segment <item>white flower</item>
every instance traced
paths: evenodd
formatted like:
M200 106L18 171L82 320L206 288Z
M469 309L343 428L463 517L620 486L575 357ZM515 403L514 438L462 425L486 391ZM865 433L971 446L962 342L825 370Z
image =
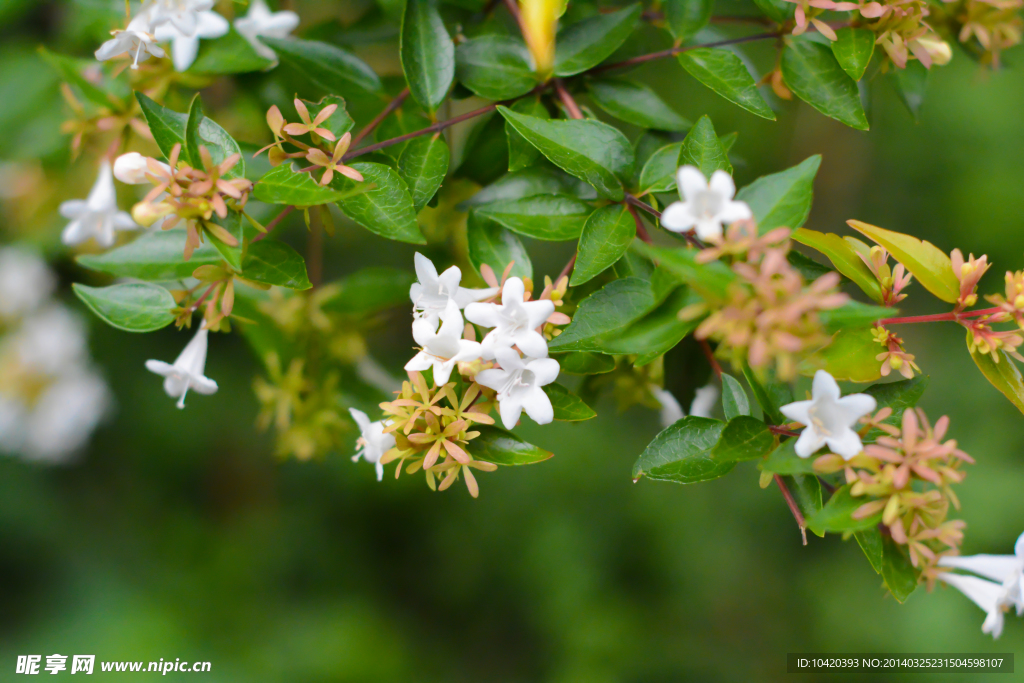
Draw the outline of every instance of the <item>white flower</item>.
M205 395L214 394L218 389L217 383L204 375L208 344L208 330L204 322L197 333L184 349L172 365L158 360L147 360L145 365L148 370L165 377L164 390L170 397L179 399L177 406L184 409L184 403L187 392L191 389Z
M1024 534L1020 535L1015 544L1015 555L1001 555L981 554L970 556L947 556L940 558L938 565L946 567L966 570L1000 583L1006 592L1005 601L1015 605L1018 616L1024 614Z
M126 53L132 58L131 69L138 69L138 63L147 60L150 54L160 59L165 56L165 52L156 44L157 40L153 33L150 15L148 11L141 11L130 21L126 29L112 31L114 37L103 43L95 53L96 59L102 61L112 59Z
M9 319L21 316L35 309L47 299L54 289L55 279L47 265L37 253L26 248L14 246L0 249L0 319Z
M72 220L62 233L62 241L68 245L80 244L93 237L101 247L110 247L115 243L115 230L133 230L139 227L127 212L118 210L113 178L110 164L105 158L101 163L98 176L86 200L69 200L62 203L59 208L60 215Z
M661 404L660 417L660 422L662 426L667 428L679 420L687 416L675 396L669 391L656 385L650 385L652 396ZM699 388L695 391L695 396L690 406L690 416L709 418L719 396L719 389L712 383Z
M449 300L454 300L460 310L465 308L468 304L492 297L498 292L497 288L483 289L472 289L460 287L461 271L457 266L452 266L439 275L431 260L417 252L414 261L418 282L413 284L410 289L410 297L414 305L414 314L430 321L436 326L442 313L446 310Z
M939 578L962 592L986 613L986 618L982 624L982 633L991 634L995 640L1000 637L1004 624L1004 612L1013 604L1004 585L976 577L957 574L950 572L939 573Z
M266 59L273 60L277 59L276 53L270 48L259 41L257 37L264 36L275 38L286 38L298 25L300 20L297 13L290 11L271 12L264 0L252 0L247 16L235 20L234 24L236 29L253 47L258 54Z
M457 362L474 360L481 357L481 345L476 342L462 339L464 324L462 316L454 300L450 300L445 311L441 316L440 330L436 330L436 324L425 318L414 320L412 327L413 337L422 350L405 365L404 369L408 371L423 371L433 367L433 378L436 385L440 386L448 382L451 373Z
M693 400L690 407L690 415L697 417L710 418L719 396L719 389L715 384L711 383L697 389Z
M496 352L496 358L501 367L480 371L475 378L477 382L498 392L499 413L506 428L512 429L519 420L523 411L539 424L547 424L553 422L553 408L549 398L541 387L553 383L557 377L560 369L557 361L549 358L534 359L521 357L517 352L509 348L499 348Z
M119 156L115 161L113 167L113 176L122 183L137 185L151 182L145 175L152 172L149 168L149 159L138 152L130 152ZM152 160L165 172L170 174L171 170L170 165L156 160Z
M482 358L493 359L497 350L515 345L524 355L536 358L542 358L548 355L547 343L543 336L536 328L540 327L554 311L554 303L550 300L524 301L525 293L525 285L519 277L512 277L505 282L502 292L502 305L494 304L473 303L466 306L466 317L469 321L482 326L494 328L485 337L482 342Z
M382 480L385 466L380 462L381 457L389 450L395 446L396 442L394 435L383 431L386 426L383 421L370 422L368 417L364 412L351 407L349 411L359 428L362 435L357 442L357 453L352 459L355 463L361 457L367 462L375 465L378 482Z
M77 369L60 377L39 397L27 418L25 439L22 449L27 459L53 462L62 460L81 448L109 408L111 401L109 390L102 378L89 370Z
M26 319L19 330L11 336L10 342L17 355L20 365L28 371L52 376L60 373L80 363L86 356L86 338L84 326L80 318L60 304L50 304L46 308Z
M827 444L832 451L848 460L863 450L862 442L852 427L861 417L875 410L877 402L872 396L865 394L855 394L840 398L840 390L834 378L824 370L817 370L813 380L811 400L794 402L780 408L781 412L788 418L804 424L805 428L797 440L795 450L798 456L807 457Z
M182 34L189 36L195 35L200 21L198 14L211 10L214 4L214 0L155 0L144 5L144 11L149 11L152 27L169 24Z
M697 237L703 240L720 238L723 233L723 223L728 224L739 220L751 218L753 214L745 202L733 201L735 186L730 175L723 170L715 170L709 183L697 167L687 165L680 168L677 173L677 183L682 201L675 202L666 207L660 218L663 227L674 232L686 232L696 228Z
M225 18L212 11L202 11L195 14L195 30L190 33L183 32L176 24L169 21L156 27L155 36L159 42L172 41L172 60L176 71L183 72L191 66L197 56L200 40L221 37L229 31L230 25Z

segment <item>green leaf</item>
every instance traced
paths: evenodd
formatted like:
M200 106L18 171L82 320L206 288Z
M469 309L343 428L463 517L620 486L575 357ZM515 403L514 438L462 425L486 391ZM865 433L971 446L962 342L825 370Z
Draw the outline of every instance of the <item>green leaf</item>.
M84 267L116 276L151 281L163 281L189 278L196 268L202 265L213 265L221 263L223 257L208 241L194 251L191 259L187 262L182 259L186 235L183 229L166 230L156 230L145 234L133 241L115 249L99 254L85 254L77 257L76 261Z
M481 434L469 442L468 450L474 459L506 466L534 464L551 458L553 453L546 451L526 442L516 434L495 426L484 425L476 429Z
M786 420L780 411L780 407L789 403L793 402L793 395L790 386L770 378L760 379L749 366L745 364L743 370L744 376L752 390L756 400L770 423L775 425L784 424Z
M807 519L807 525L814 533L857 531L874 528L881 519L883 513L879 512L863 519L854 519L851 515L866 503L872 501L868 496L854 497L850 495L850 485L845 485L835 491L819 513Z
M653 89L642 83L626 79L587 80L587 91L594 103L607 113L623 121L645 128L669 131L684 131L692 124L668 106Z
M821 368L838 380L847 380L855 382L865 382L877 380L881 377L881 361L876 360L877 355L883 352L883 347L875 341L871 329L866 327L841 328L834 336L830 344L817 351L800 364L799 373L810 376Z
M709 179L715 170L723 170L731 175L734 170L723 147L710 119L703 115L689 132L683 142L677 166L690 165L695 166Z
M242 263L242 276L250 280L264 284L281 286L296 290L307 290L312 286L308 278L304 260L297 252L285 243L271 239L265 239L249 245Z
M281 61L293 67L322 89L331 94L345 93L354 86L370 93L381 92L381 83L374 70L361 60L345 50L323 42L260 36L260 41L274 50Z
M752 413L749 399L740 383L733 377L726 373L722 373L721 377L722 385L722 400L724 412L727 422L739 416L750 416Z
M684 41L694 35L709 23L713 7L713 0L665 0L662 5L665 14L666 24L673 37L678 41Z
M707 300L724 300L729 286L737 277L731 269L719 260L703 264L695 262L696 250L685 248L671 248L657 247L637 242L632 245L635 250L642 255L659 263L661 267L671 271L692 289Z
M240 212L232 211L223 219L215 215L207 224L206 239L220 254L230 267L236 270L241 270L245 238L243 220ZM218 225L235 238L238 244L232 245L223 241L209 229L209 222Z
M293 171L291 164L286 163L273 168L254 185L253 198L265 203L291 205L303 207L336 202L354 194L351 189L343 190L331 185L322 186L314 180L309 173L300 173Z
M551 121L516 113L504 106L496 108L515 129L521 135L553 163L569 173L591 184L602 196L620 202L624 195L621 179L632 177L634 160L632 148L623 134L615 128L595 120L565 120Z
M714 479L725 475L735 467L735 462L717 460L712 455L712 450L719 440L726 425L721 421L691 416L687 416L665 429L650 443L634 465L632 476L635 481L645 475L652 479L686 484Z
M559 383L553 383L542 387L552 404L555 420L564 421L583 421L596 417L597 413L580 398Z
M199 136L199 127L205 117L202 106L201 96L197 93L193 98L190 105L186 127L186 141L187 157L192 160L192 165L197 168L202 168L202 158L199 147L201 143Z
M317 102L302 100L307 107L311 120L315 119L322 110L331 105L338 105L335 110L320 126L332 132L337 138L341 138L345 133L351 130L354 124L352 117L348 114L345 99L337 95L326 95Z
M141 107L154 138L165 158L169 158L175 144L182 144L181 158L189 163L195 168L202 169L202 164L197 152L194 160L188 146L187 135L189 115L175 112L160 105L142 93L136 91L136 97ZM227 177L244 177L245 166L238 143L222 128L210 119L202 117L201 104L195 104L199 101L194 99L193 108L198 107L196 129L193 135L194 147L197 151L199 144L207 147L214 164L219 164L233 154L239 154L239 162L227 172Z
M639 367L673 348L699 325L701 319L680 320L678 314L681 309L701 300L685 287L679 287L660 305L642 318L632 323L625 330L618 330L581 344L583 348L609 354L627 354L640 356L634 364Z
M833 233L823 233L800 227L791 234L791 238L818 251L828 257L838 271L858 285L862 291L880 304L883 300L881 288L878 280L858 254L850 242Z
M615 369L616 363L614 358L610 356L593 352L574 351L560 354L553 353L551 357L558 360L562 372L579 375L590 375L607 373Z
M974 361L986 379L1010 401L1019 410L1024 414L1024 380L1020 371L1008 354L1001 350L997 350L993 353L998 354L994 359L992 355L981 353L978 349L970 352ZM969 349L972 341L972 333L968 330L967 337L967 342Z
M856 532L854 536L875 572L880 574L882 571L882 559L883 549L882 536L879 528L874 528Z
M717 460L725 462L736 462L756 459L762 457L772 450L775 441L775 437L764 422L749 416L741 415L730 420L725 427L718 442L712 452L712 456Z
M412 96L422 107L432 112L443 102L453 81L455 72L455 47L439 14L434 0L407 0L401 24L400 39L400 53L403 70Z
M188 115L173 111L158 104L143 93L135 92L136 97L139 103L155 142L166 158L170 157L173 148L177 143L182 145L182 158L189 160L188 152L185 148L185 132L188 119Z
M548 344L552 352L561 351L597 350L589 348L596 338L623 330L630 324L640 318L657 305L650 282L637 277L627 277L613 281L589 296L581 302L570 324Z
M171 311L177 306L169 291L151 283L129 283L97 288L74 283L73 288L76 295L91 310L106 323L120 330L131 332L151 332L165 327L173 322L174 316Z
M876 399L878 410L888 407L894 411L891 416L884 421L888 424L900 425L904 411L917 405L925 390L929 381L929 377L920 375L912 379L873 385L863 391Z
M805 38L787 38L781 64L784 82L795 94L820 112L858 130L869 130L869 125L859 95L857 85L840 66L829 47Z
M777 23L783 23L793 20L795 13L796 5L786 0L754 0L755 5L768 17Z
M450 157L449 149L440 133L430 136L423 136L412 139L401 154L398 161L398 172L408 186L416 212L420 211L434 196L441 185L447 173ZM419 0L409 0L414 3Z
M679 167L679 159L683 143L677 142L662 147L655 151L645 163L640 173L639 184L642 193L655 193L668 192L676 189L676 174Z
M875 44L875 33L869 29L842 28L836 31L837 40L831 42L831 49L841 67L854 81L858 81L862 78L871 59Z
M642 11L641 5L637 3L617 11L606 14L599 14L570 25L558 33L556 40L554 72L556 76L569 76L581 73L601 63L619 48L631 34Z
M750 206L762 234L777 227L783 226L795 229L801 227L809 215L813 197L813 183L821 161L820 154L809 157L799 164L784 171L763 176L743 188L737 193L736 200L745 202Z
M507 120L505 126L508 144L509 158L508 171L515 171L529 167L541 156L539 150L523 138ZM525 114L543 119L550 119L549 113L539 97L527 97L512 104L511 109L517 113Z
M509 275L523 278L532 278L533 274L532 264L526 249L517 236L496 222L477 217L474 211L468 218L467 227L468 257L471 263L479 271L482 265L487 264L500 277L509 263L515 262Z
M201 169L203 165L199 150L199 146L206 147L211 157L213 164L218 165L231 156L237 154L238 162L226 172L225 177L230 178L242 178L245 174L245 161L238 144L222 127L203 115L201 101L197 94L190 109L189 118L186 125L186 142L188 147L190 139L192 147L189 152L195 168ZM197 121L192 121L194 115Z
M890 77L901 100L916 121L919 115L920 108L923 103L929 70L919 61L908 61L904 69L894 69Z
M818 477L812 474L797 474L790 476L783 476L783 482L793 495L798 507L806 519L815 515L822 509L822 488ZM819 533L818 536L824 536L823 532Z
M609 205L598 209L588 217L579 240L577 257L569 285L576 286L588 281L612 265L621 257L636 236L636 225L631 213L622 205Z
M534 167L509 173L481 190L458 206L460 210L504 200L519 199L532 196L548 194L570 195L580 199L596 199L596 193L592 187L584 182L557 169L548 167Z
M411 286L417 279L406 270L386 267L369 267L356 272L326 286L335 289L333 293L321 302L321 309L327 312L356 316L369 315L395 307L408 305Z
M887 587L897 602L903 603L918 586L918 577L919 573L913 566L899 545L890 536L883 536L882 541L882 554L881 573Z
M49 51L44 46L40 46L38 50L41 57L55 69L68 83L77 87L86 98L98 106L106 108L120 108L124 106L109 94L83 76L75 59Z
M916 278L918 282L939 299L954 304L959 299L959 283L953 271L949 256L930 243L909 235L887 230L855 220L848 220L847 224L884 248Z
M678 61L686 71L704 85L723 97L755 115L774 121L777 117L761 95L754 80L746 66L738 55L726 49L698 48L679 54Z
M416 211L409 190L397 172L385 165L373 162L355 162L350 166L362 174L366 182L374 185L371 189L339 201L339 205L346 216L371 231L388 239L415 244L426 244L416 220ZM352 184L346 179L335 179L331 184L342 182Z
M760 470L776 474L785 475L814 474L813 466L814 458L802 458L796 455L795 448L796 438L789 438L772 451L765 460L758 464Z
M526 94L538 84L532 68L530 54L523 42L511 37L491 34L469 39L459 44L455 51L456 65L456 75L460 83L479 96L496 101L508 100Z
M832 332L850 328L865 328L873 325L878 320L890 316L898 311L896 309L866 304L854 300L850 300L839 308L823 311L818 315L827 331Z
M274 62L259 55L248 41L231 26L227 34L215 40L203 40L200 44L198 56L188 70L191 73L226 75L262 71L272 66Z
M593 207L588 203L573 197L561 195L539 195L524 199L495 202L476 209L476 213L482 217L496 222L514 232L541 240L556 241L574 240L579 238L589 215L593 212Z

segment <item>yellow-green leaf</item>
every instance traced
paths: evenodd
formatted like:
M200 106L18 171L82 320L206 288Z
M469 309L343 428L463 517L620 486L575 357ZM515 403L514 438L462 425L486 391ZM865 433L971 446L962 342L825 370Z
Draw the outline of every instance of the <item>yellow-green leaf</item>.
M950 258L933 244L909 235L891 231L855 220L848 220L849 225L887 250L898 262L903 264L927 290L942 300L954 304L959 297L959 283L953 271Z
M990 354L984 354L979 351L972 351L971 355L979 369L989 382L1009 399L1020 411L1024 414L1024 380L1020 371L1007 354L999 349L998 362ZM969 348L971 341L971 332L967 333L967 341Z
M847 277L860 287L865 293L878 302L882 302L882 292L878 280L857 253L853 246L847 241L833 233L823 233L800 227L791 234L792 239L808 246L820 252L829 258L838 271Z
M881 361L876 360L877 355L886 350L875 341L869 328L843 328L834 335L831 343L808 358L800 365L799 370L802 375L811 376L819 369L824 369L838 380L847 380L857 382L869 382L881 378Z

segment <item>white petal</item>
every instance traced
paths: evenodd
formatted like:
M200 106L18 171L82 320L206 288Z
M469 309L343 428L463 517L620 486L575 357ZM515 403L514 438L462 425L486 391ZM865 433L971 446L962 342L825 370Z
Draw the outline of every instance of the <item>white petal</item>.
M493 368L480 371L476 376L475 381L483 386L487 387L496 391L500 389L507 379L510 373L502 369Z
M481 357L482 349L482 345L478 342L467 340L461 340L459 343L459 350L452 360L457 362L460 361L470 361L475 360Z
M211 11L198 13L198 22L196 31L196 35L201 38L211 39L221 37L229 31L230 25L227 19L216 13Z
M722 237L723 233L722 222L716 218L697 218L695 230L699 239L704 240L716 240Z
M836 401L840 398L840 390L836 381L829 373L824 370L818 370L814 377L812 385L812 396L815 401L825 397L829 398Z
M521 400L515 396L511 396L499 402L499 411L502 422L506 429L513 429L519 420L523 410L523 406Z
M77 220L68 224L62 233L61 237L62 241L65 245L72 246L82 243L88 240L91 235L86 231L82 222Z
M693 400L690 407L690 414L697 417L704 417L709 418L719 396L719 391L717 386L713 383L697 389Z
M420 347L426 347L437 336L436 329L436 323L425 317L414 320L412 324L412 334L415 341Z
M218 386L216 382L204 376L199 376L191 378L190 383L192 390L204 395L211 395L217 392Z
M527 313L528 321L528 327L532 329L541 326L555 310L555 306L552 300L546 299L533 301L524 303L523 306Z
M709 186L702 172L694 166L690 165L686 165L678 169L677 174L677 184L681 197L685 200L690 201L700 193L709 189Z
M470 303L479 301L493 297L499 290L499 288L474 289L468 288L458 287L454 297L457 303L460 308L466 308Z
M433 364L433 359L423 352L419 352L403 367L407 371L424 371L430 368Z
M526 368L526 366L519 354L519 353L509 347L505 347L496 350L494 355L497 362L506 373Z
M360 432L365 434L368 430L370 423L370 421L366 413L360 410L353 408L349 408L350 415L357 424L360 430Z
M94 55L97 60L102 61L108 60L120 55L127 51L128 46L127 42L120 35L104 42L95 52Z
M1020 574L1024 567L1021 560L1015 555L998 555L981 554L970 556L946 556L939 559L940 566L966 570L987 578L1003 583L1015 575Z
M517 303L522 304L525 296L525 286L522 280L518 277L511 277L504 283L502 294L502 303L505 305Z
M1000 599L1004 592L1002 585L986 580L971 576L957 574L950 572L939 573L939 578L963 593L984 611L989 612L996 610Z
M452 371L457 361L454 359L443 361L435 359L433 363L433 378L436 386L440 386L448 382Z
M146 369L154 373L164 376L168 376L175 371L174 367L170 364L159 360L155 360L151 359L146 361L145 364Z
M538 386L529 389L525 394L523 403L523 407L527 414L531 418L540 425L549 424L553 421L553 408L549 398L543 390Z
M662 213L660 219L661 225L666 229L675 232L683 232L691 230L696 223L696 218L690 210L688 204L680 201L669 204Z
M414 258L414 265L417 278L421 284L429 286L436 284L438 278L436 269L431 260L416 251Z
M814 405L814 401L810 400L804 400L791 403L780 407L780 411L783 415L791 420L807 425L811 424L809 413L809 409Z
M718 169L712 175L708 186L710 190L717 193L724 199L728 200L732 199L735 194L735 185L733 179L726 171Z
M378 483L383 480L384 472L384 465L379 460L375 463L375 467L377 479Z
M469 303L465 308L465 318L474 324L489 328L496 327L502 319L500 314L501 308L498 304Z
M454 300L449 299L446 309L440 316L441 322L441 326L437 336L457 339L461 339L464 331L464 323L462 315L457 305Z
M851 425L864 416L874 411L877 406L877 402L875 398L867 394L854 394L843 397L837 401L837 405L843 412L845 421Z
M795 445L795 451L798 456L802 458L806 458L819 450L825 443L825 438L817 433L813 427L807 427L799 436Z
M1015 553L1019 558L1024 559L1024 532L1018 538L1015 544Z
M199 37L177 36L172 43L172 57L175 70L179 72L183 72L187 70L195 60L198 51L199 43Z
M515 343L525 355L536 358L545 358L548 354L548 349L546 340L541 334L532 329L518 334L514 337Z
M560 370L558 361L548 358L543 358L528 362L526 366L535 376L535 386L544 386L553 383L558 377Z
M77 199L70 200L67 200L61 203L58 208L59 214L65 218L72 219L76 218L88 209L88 204L85 200Z
M717 217L724 223L730 224L737 221L742 220L749 219L753 217L752 211L745 202L729 201L724 204Z
M443 272L437 278L438 284L449 297L453 297L458 290L461 279L461 270L456 266L451 266Z
M858 434L851 429L847 428L836 434L826 437L826 442L832 451L837 454L848 460L860 453L863 449L862 443Z

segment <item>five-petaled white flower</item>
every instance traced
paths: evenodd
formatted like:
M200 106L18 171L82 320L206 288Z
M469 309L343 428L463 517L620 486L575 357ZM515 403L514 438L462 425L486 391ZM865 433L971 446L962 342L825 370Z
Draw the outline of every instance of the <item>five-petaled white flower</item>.
M300 20L297 13L290 11L271 12L264 0L253 0L250 4L249 10L246 16L236 19L234 23L236 29L253 47L258 54L266 59L277 60L276 52L258 40L261 35L274 38L286 38L298 25Z
M150 160L162 171L169 175L171 170L169 165L154 159L150 159L137 152L131 152L120 155L115 161L113 167L114 177L122 183L136 185L150 182L146 175L147 173L152 174L154 170L150 168Z
M547 424L553 422L553 407L542 387L555 381L560 369L557 361L550 358L521 358L517 352L510 348L498 348L496 352L496 359L501 367L480 371L475 380L480 384L496 391L500 416L505 427L511 429L515 426L524 410L537 424Z
M190 36L195 34L199 23L199 14L211 10L214 4L214 0L153 0L143 5L143 10L149 12L151 25L155 27L169 23L181 33Z
M425 318L414 320L412 327L413 337L422 350L407 363L404 369L408 371L423 371L432 367L435 385L439 387L447 382L456 363L481 358L481 343L462 339L464 328L463 318L454 300L450 300L445 311L440 316L441 325L438 331L435 323Z
M139 227L127 212L118 210L115 190L110 163L105 158L101 163L98 177L86 200L69 200L62 203L59 208L60 215L72 220L62 233L62 241L68 245L75 245L94 238L101 247L111 247L115 240L115 230L133 230Z
M950 572L944 572L939 574L938 578L959 590L981 608L987 614L982 626L982 633L991 634L995 640L1000 637L1004 624L1004 614L1016 601L1004 585L991 581L972 576L963 575Z
M554 303L550 300L524 301L525 285L519 277L512 277L505 282L502 292L502 304L473 303L466 307L466 319L481 326L494 328L482 340L482 358L494 359L497 350L515 345L524 355L536 358L542 358L548 355L547 342L541 333L537 331L554 311Z
M804 424L805 428L796 441L795 450L799 457L808 457L826 444L835 453L848 460L863 450L862 441L852 427L860 418L874 410L877 404L875 398L866 394L854 394L841 398L840 390L834 378L825 370L818 370L813 379L811 400L794 402L781 407L781 412L790 419Z
M126 29L111 31L114 37L103 43L95 53L96 60L106 61L127 53L132 59L131 69L137 69L139 63L146 60L151 55L160 58L166 56L164 51L157 43L157 39L154 35L149 11L140 11L129 23Z
M351 458L353 462L357 462L361 456L367 462L375 465L377 480L381 482L384 472L384 466L380 461L381 457L397 443L392 433L384 433L385 425L383 421L371 422L365 413L355 408L350 408L349 412L360 429L361 435L357 442L357 454Z
M147 360L145 366L150 371L165 377L164 391L173 398L178 398L177 408L184 408L185 397L190 389L205 395L215 394L218 389L216 382L204 376L208 345L208 331L204 321L196 334L172 364L157 360Z
M709 240L720 238L723 233L723 225L752 217L752 213L746 202L734 201L735 187L732 177L723 170L716 170L712 175L709 183L699 169L688 165L677 169L677 184L682 201L675 202L666 207L660 218L663 227L674 232L686 232L695 229L698 239Z
M410 287L410 297L414 305L414 314L430 321L436 326L442 313L446 310L449 300L454 300L460 310L465 308L468 304L492 297L498 292L497 288L481 289L473 289L460 287L461 271L457 266L452 266L439 275L431 260L417 252L414 261L418 281Z
M1024 533L1016 541L1014 555L1003 555L981 554L970 556L947 556L940 558L938 565L945 567L966 570L1000 583L1005 592L1003 602L1014 605L1019 616L1024 614ZM944 574L941 578L946 579L948 575Z
M177 23L170 21L161 24L155 28L155 36L159 42L172 41L172 60L176 71L183 72L191 66L197 56L200 40L221 37L229 31L230 25L226 19L213 11L200 11L196 13L193 9L194 19L194 29L191 33L187 33L181 29Z

